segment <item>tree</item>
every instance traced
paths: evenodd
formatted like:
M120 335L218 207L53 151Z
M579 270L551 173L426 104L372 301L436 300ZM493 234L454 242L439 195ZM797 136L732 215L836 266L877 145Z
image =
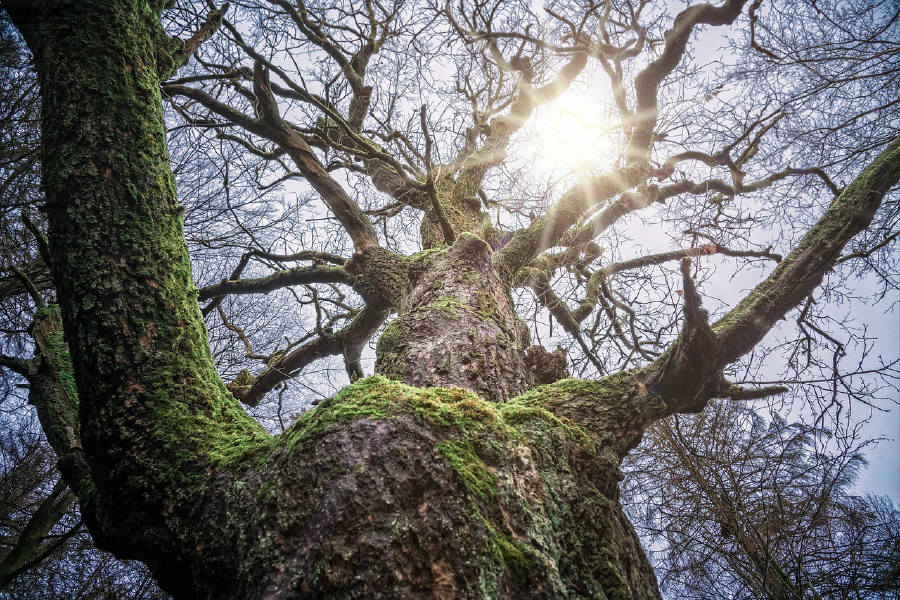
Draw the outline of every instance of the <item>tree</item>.
M828 432L805 424L789 424L775 412L767 418L741 404L714 402L698 416L677 416L652 424L639 448L627 458L625 506L640 535L654 543L654 566L663 590L673 597L712 598L849 598L886 597L899 586L900 548L895 534L900 516L888 498L853 496L852 485L864 461L857 431Z
M161 26L164 2L3 1L34 55L42 96L42 167L49 234L36 242L50 265L58 310L33 287L35 372L9 358L4 366L25 370L41 423L96 544L122 558L140 558L174 597L379 595L656 597L657 581L619 502L620 462L651 424L670 414L702 411L711 397L758 398L782 392L783 386L745 388L726 379L724 371L754 349L787 313L801 304L799 355L818 366L817 343L835 340L817 321L815 292L831 268L871 263L887 287L896 279L889 261L875 261L895 240L896 200L883 201L900 177L900 144L889 98L897 54L885 4L854 8L861 28L878 23L861 43L842 6L812 2L787 14L744 0L689 6L673 18L642 2L548 6L542 15L510 3L434 6L374 3L320 6L274 0L229 11L227 4L200 15L182 6ZM166 142L161 93L187 125L245 153L238 183L302 177L331 220L297 252L276 254L273 241L253 242L224 282L202 286L198 296L264 370L243 370L226 386L217 374L197 300L182 222L188 210L230 212L247 238L257 240L231 202L231 169L222 164L224 203L178 205ZM561 180L526 212L503 169L530 116L597 69L608 75L621 156L598 172ZM745 25L737 43L762 63L722 64L734 81L752 81L757 96L739 105L724 88L709 88L710 101L723 97L725 119L677 97L709 73L689 67L688 43L704 26ZM342 355L351 384L274 437L237 404L253 405L319 358ZM631 215L666 201L679 205L668 218L691 227L686 248L603 264L598 239ZM298 303L313 319L304 335L259 355L236 317L260 315L225 297L306 285ZM711 255L779 262L758 286L711 324L703 307L692 259ZM564 351L532 346L513 293L527 288L576 344L572 364L584 377L565 380ZM755 243L746 228L785 213L747 209L762 191L797 209L783 239L784 258ZM680 258L681 304L667 294L627 301L654 280L626 274ZM412 104L429 79L411 69L456 65L455 98ZM839 34L840 44L824 46L777 22L791 17ZM848 102L852 115L811 119L809 103L829 94ZM830 161L812 151L851 129L862 141ZM383 326L375 351L375 376L363 377L362 350ZM783 91L758 84L797 69L809 71ZM420 222L418 244L386 235L389 221L394 232ZM213 250L224 237L215 224L193 239ZM275 269L265 277L240 278L252 258ZM174 79L202 44L211 52ZM270 214L258 214L266 239L273 229ZM836 357L831 383L845 382ZM196 181L207 172L198 155ZM281 268L294 260L311 266Z

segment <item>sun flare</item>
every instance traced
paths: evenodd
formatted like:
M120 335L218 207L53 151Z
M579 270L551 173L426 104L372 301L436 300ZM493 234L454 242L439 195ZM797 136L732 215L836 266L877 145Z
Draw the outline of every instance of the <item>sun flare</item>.
M582 87L573 86L559 98L545 106L539 107L525 129L526 140L522 150L522 157L532 163L535 177L555 179L583 175L597 168L609 168L615 160L617 152L614 129L610 124L610 112L603 95L603 91L596 86Z

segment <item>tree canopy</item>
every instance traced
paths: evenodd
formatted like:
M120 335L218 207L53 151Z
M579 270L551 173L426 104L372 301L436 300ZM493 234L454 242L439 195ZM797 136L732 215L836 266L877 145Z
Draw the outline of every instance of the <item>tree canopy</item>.
M0 182L5 275L0 287L5 395L11 423L27 420L26 394L59 461L62 483L36 477L50 499L78 498L82 517L99 547L146 563L164 589L178 597L411 594L654 597L660 590L626 513L647 538L672 543L665 580L699 591L710 574L728 570L732 589L779 597L829 596L845 584L812 576L837 538L858 536L861 555L898 558L881 534L898 516L885 500L851 498L852 467L838 479L811 448L830 430L853 431L861 410L886 410L896 403L898 358L867 331L860 307L896 304L900 158L898 9L888 1L716 2L316 2L269 0L236 3L2 1L34 58L26 64L8 27L3 28ZM621 510L618 467L648 430L653 444L635 454L624 485L631 509ZM897 574L861 558L858 581L873 590ZM692 534L711 526L728 552L707 557ZM719 466L685 461L706 443L722 443ZM757 533L775 518L784 524L778 544L761 548ZM858 464L860 444L848 441L833 460ZM739 408L755 400L802 422ZM823 541L814 553L796 547L809 530ZM789 474L751 492L759 472ZM703 412L688 428L662 419ZM742 510L722 511L722 499L741 495ZM818 502L823 516L809 516L799 505ZM710 476L734 468L730 487ZM714 434L703 423L728 421Z

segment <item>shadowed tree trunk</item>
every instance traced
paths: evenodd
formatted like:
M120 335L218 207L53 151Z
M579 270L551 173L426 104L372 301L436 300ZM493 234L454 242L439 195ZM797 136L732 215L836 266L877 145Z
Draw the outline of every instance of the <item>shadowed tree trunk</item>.
M80 433L80 445L62 436L54 443L66 481L78 495L86 522L99 547L147 563L164 588L178 598L479 596L651 598L659 596L655 577L618 502L619 463L651 421L679 411L700 411L710 397L730 393L721 370L753 347L777 320L811 292L849 239L868 224L885 191L898 179L897 141L848 188L779 268L723 320L711 327L684 265L685 327L679 340L651 366L594 381L562 380L534 389L523 359L529 333L513 311L510 291L525 267L582 213L586 206L630 189L649 172L639 135L629 151L634 160L614 176L596 178L566 196L558 207L501 246L478 218L450 219L443 243L409 258L381 249L365 215L323 171L304 142L273 113L265 72L258 67L254 80L259 112L251 124L283 146L350 235L357 253L346 266L373 312L399 314L378 342L376 375L359 380L304 415L283 435L272 437L246 415L214 370L194 287L165 142L159 82L187 59L190 44L174 43L159 26L163 2L85 1L3 2L36 56L43 99L43 162L52 268L80 401L78 423L49 423L66 415L49 415L44 429ZM473 211L474 190L462 175L431 205L431 228L441 207L460 216ZM737 16L744 2L727 2L722 9L692 12L665 41L677 47L684 22L725 23ZM639 85L654 92L662 76L650 69ZM649 202L642 190L628 200L636 205Z

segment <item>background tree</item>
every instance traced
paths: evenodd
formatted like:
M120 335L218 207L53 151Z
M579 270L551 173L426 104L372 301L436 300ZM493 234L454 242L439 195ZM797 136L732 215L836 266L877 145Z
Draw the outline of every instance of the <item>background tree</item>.
M758 347L750 362L734 367L788 311L802 303L798 335L780 343L795 374L825 368L830 392L818 408L846 404L848 379L840 360L849 348L830 331L814 292L829 269L874 267L889 291L895 265L875 262L894 241L895 199L882 200L898 179L896 140L885 147L866 131L894 137L890 91L897 55L885 6L806 5L789 14L733 0L717 6L695 5L674 16L646 3L550 6L541 11L508 3L433 7L265 2L227 10L180 6L158 26L160 5L4 1L35 55L43 93L43 159L49 227L43 262L51 264L71 356L63 350L54 308L33 288L35 343L47 393L30 391L65 480L80 499L84 518L100 546L145 562L175 595L426 592L462 595L573 594L636 597L657 594L652 572L618 503L619 462L651 423L668 414L700 411L711 397L763 398L784 388L741 389L722 375L750 377L778 347ZM534 168L513 152L528 138L527 124L572 85L609 79L608 147L621 150L542 186L523 175ZM233 396L252 407L272 396L268 425L285 428L285 404L305 398L288 380L330 356L340 357L353 384L273 439L235 405ZM710 326L698 292L712 259L733 258L739 271L759 260L781 263L738 305L722 302L720 319ZM738 23L748 35L732 41L752 58L699 69L688 60L688 42L706 26ZM627 226L638 211L669 226L676 249L629 252ZM203 56L161 87L179 119L169 122L185 211L176 206L156 89L203 45ZM565 351L532 346L515 302L540 337L542 319L572 338L571 367L581 380L563 380ZM212 368L182 239L182 215L191 244L215 358L233 378L226 391ZM811 151L834 133L853 128L864 142L833 161ZM857 117L834 123L807 104L838 90ZM834 46L783 33L783 20L795 18L838 36ZM363 379L363 348L384 325L375 352L378 377ZM762 85L807 67L800 86ZM878 233L841 257L842 248L866 227ZM849 388L853 397L877 403L877 388ZM70 367L78 384L79 417L71 409ZM262 306L246 297L282 289ZM664 265L682 259L674 284ZM856 16L867 39L843 24ZM278 187L299 176L310 188ZM313 393L329 386L327 364ZM726 89L749 81L752 95ZM896 371L890 362L875 367L888 378ZM820 360L822 346L833 350L829 364ZM208 143L179 145L179 136Z
M650 541L652 560L663 590L673 597L712 598L850 598L887 597L900 586L900 547L896 533L900 516L888 498L853 495L852 488L857 472L865 465L856 431L835 432L788 422L774 413L766 419L742 404L715 402L699 416L678 416L658 422L648 429L643 444L627 458L624 501L640 535Z
M138 563L125 563L95 548L76 511L75 496L61 480L54 466L53 453L43 441L37 425L5 419L0 440L0 587L5 598L24 599L75 598L84 600L95 598L167 598L158 589L147 569Z

